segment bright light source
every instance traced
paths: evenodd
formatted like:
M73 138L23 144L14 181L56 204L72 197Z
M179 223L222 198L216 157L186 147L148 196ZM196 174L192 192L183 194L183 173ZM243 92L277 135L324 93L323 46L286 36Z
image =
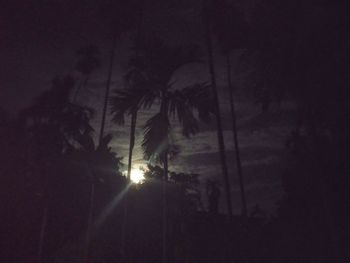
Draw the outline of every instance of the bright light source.
M133 183L138 184L142 182L145 178L144 176L144 172L142 170L138 169L136 169L132 168L131 170L130 179Z

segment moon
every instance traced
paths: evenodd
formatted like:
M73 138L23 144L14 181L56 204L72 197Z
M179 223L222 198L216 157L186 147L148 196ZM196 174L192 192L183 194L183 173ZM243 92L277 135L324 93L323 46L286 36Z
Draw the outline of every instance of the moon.
M145 178L144 176L144 172L142 170L133 168L132 167L130 175L130 179L132 183L138 184L142 183L142 180L143 182Z

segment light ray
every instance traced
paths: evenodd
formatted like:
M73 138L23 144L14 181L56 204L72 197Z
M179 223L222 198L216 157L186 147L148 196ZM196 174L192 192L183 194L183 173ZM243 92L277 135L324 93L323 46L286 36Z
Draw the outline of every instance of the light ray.
M124 197L128 191L132 184L133 183L129 183L119 194L115 196L111 202L105 207L99 216L96 220L94 225L94 229L96 230L104 223L107 218Z

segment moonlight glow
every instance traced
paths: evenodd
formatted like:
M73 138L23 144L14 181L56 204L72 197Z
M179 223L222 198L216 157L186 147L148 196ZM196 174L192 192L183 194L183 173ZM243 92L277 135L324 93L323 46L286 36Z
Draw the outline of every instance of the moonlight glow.
M138 184L142 182L145 178L144 177L144 173L143 171L139 169L133 169L135 168L131 169L131 171L130 178L133 183Z

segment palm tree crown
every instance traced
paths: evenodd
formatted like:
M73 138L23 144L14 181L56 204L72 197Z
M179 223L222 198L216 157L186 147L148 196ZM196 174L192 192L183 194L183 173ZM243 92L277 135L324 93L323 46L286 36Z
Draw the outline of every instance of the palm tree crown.
M132 58L130 62L130 71L126 74L125 79L130 88L122 90L115 90L114 95L111 101L112 105L112 110L115 122L123 122L123 115L130 114L133 110L141 108L149 108L156 103L160 104L160 108L159 112L146 122L144 127L145 131L142 145L144 150L145 158L161 161L169 145L170 124L169 117L177 117L182 127L183 135L188 136L195 134L198 130L198 123L193 110L197 109L200 118L208 121L210 113L210 108L204 107L210 98L208 87L205 83L199 83L185 87L182 89L175 89L172 80L173 74L181 67L190 63L197 63L201 62L197 46L170 46L161 41L157 40L156 41L139 46L138 55Z

